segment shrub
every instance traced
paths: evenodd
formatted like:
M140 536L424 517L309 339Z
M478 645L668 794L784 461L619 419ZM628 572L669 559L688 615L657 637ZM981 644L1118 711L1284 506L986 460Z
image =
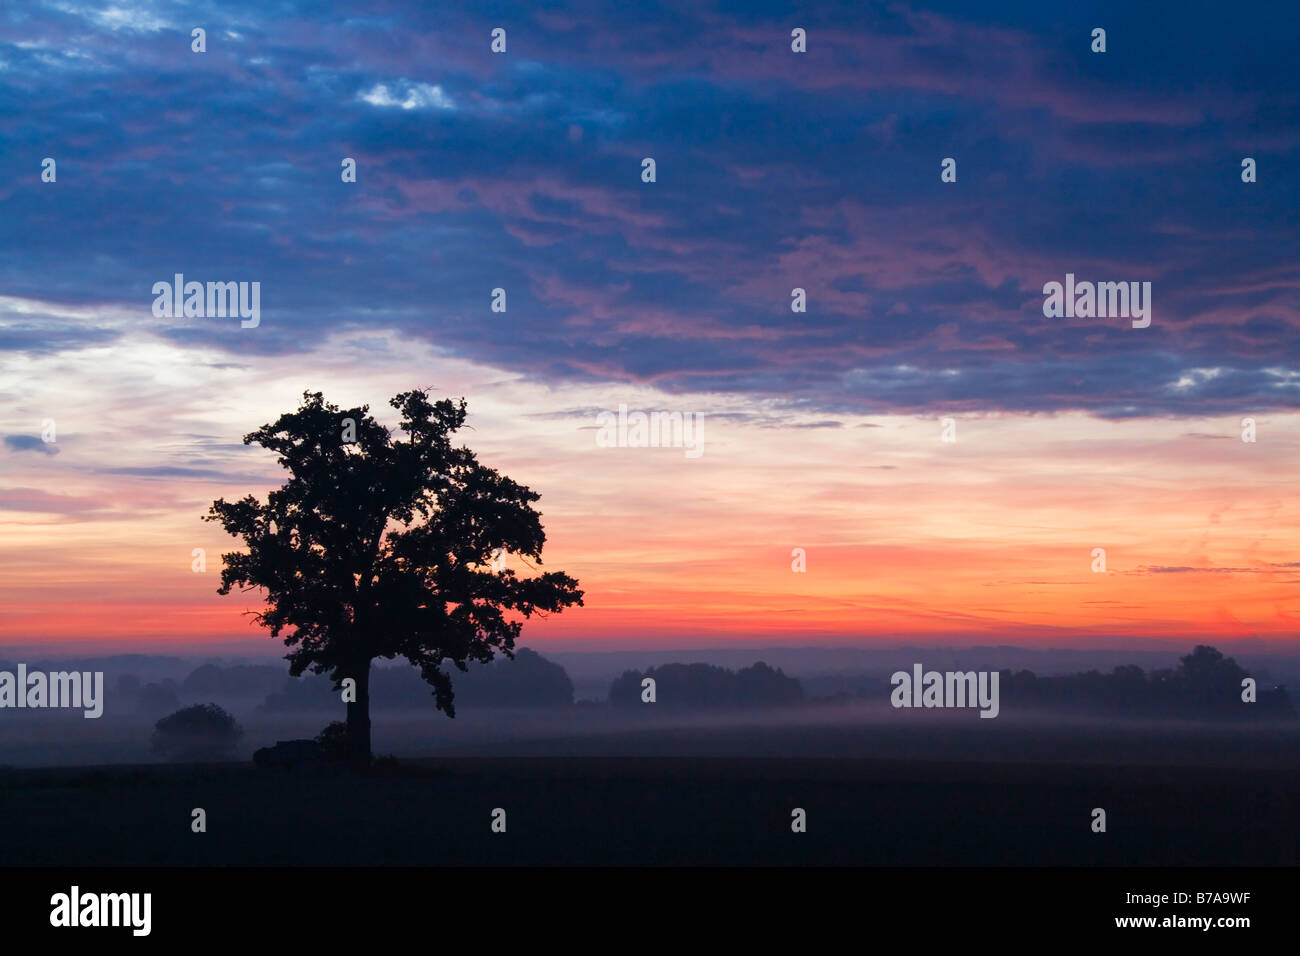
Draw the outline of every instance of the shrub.
M229 755L244 733L231 715L214 703L184 708L157 722L152 739L153 751L170 761L196 761L220 759Z
M335 721L326 726L315 739L321 748L322 754L327 761L333 763L343 763L349 761L351 752L348 730L346 722L340 721Z

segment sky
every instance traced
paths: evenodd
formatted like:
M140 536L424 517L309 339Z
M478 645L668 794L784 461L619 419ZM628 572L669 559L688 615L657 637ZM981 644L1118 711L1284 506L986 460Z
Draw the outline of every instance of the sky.
M586 605L524 627L534 648L916 643L1097 647L1256 641L1291 649L1300 637L1297 464L1300 460L1300 78L1293 66L1298 9L1289 4L1161 4L777 3L585 4L79 3L6 3L0 24L0 645L178 652L199 647L277 648L247 617L255 594L216 595L220 555L238 544L201 518L214 498L264 494L284 478L272 455L241 440L315 390L343 408L364 403L393 426L389 397L416 386L468 401L470 427L459 436L488 464L541 493L546 568L578 577ZM259 282L260 318L156 314L154 286L180 273L190 282ZM1045 284L1149 281L1150 319L1045 315ZM597 416L623 407L696 417L702 449L602 446Z

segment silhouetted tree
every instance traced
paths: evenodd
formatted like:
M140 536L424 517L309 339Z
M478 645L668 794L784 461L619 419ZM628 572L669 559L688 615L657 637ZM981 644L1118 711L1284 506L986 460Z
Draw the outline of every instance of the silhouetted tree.
M465 700L476 706L491 707L498 706L531 707L566 706L573 704L573 684L564 668L527 648L519 648L513 661L496 661L489 665L470 672L458 681L461 693Z
M192 698L219 694L245 696L263 690L270 690L278 686L283 679L282 669L266 665L236 665L224 666L208 663L199 666L182 681L181 689Z
M140 688L136 698L136 709L138 713L149 716L165 713L180 706L181 700L176 691L175 684L170 678L160 682L152 682L145 684Z
M764 662L760 661L747 668L743 668L736 673L737 701L740 705L756 704L769 705L792 704L800 702L803 698L802 688L798 680L785 675L781 669L771 667Z
M1177 678L1186 684L1185 697L1199 711L1210 714L1218 714L1243 711L1249 706L1241 701L1241 681L1247 674L1233 658L1227 657L1212 646L1196 645L1192 654L1181 657Z
M180 710L157 721L152 740L152 747L155 752L171 760L206 760L228 755L244 733L233 717L218 705L195 705Z
M530 506L541 496L480 463L468 448L451 446L450 436L466 422L465 400L430 402L426 390L399 393L389 404L400 412L405 440L396 439L363 406L344 411L325 402L321 393L305 392L299 409L243 437L276 453L291 477L263 503L250 495L236 502L214 501L207 517L247 543L248 553L225 553L220 594L228 594L233 586L265 589L269 606L255 618L289 646L290 674L328 672L338 690L349 677L356 682L356 702L347 704L348 737L358 764L370 760L369 675L374 658L406 657L433 688L437 708L454 717L452 683L442 666L447 660L463 672L470 661L491 662L497 649L509 658L523 623L506 615L558 611L583 601L575 579L557 571L522 579L511 569L491 571L492 552L499 548L540 563L544 537L539 514Z
M314 676L285 677L280 690L269 693L259 709L274 712L324 712L336 706L340 695L334 692L330 679Z
M135 674L127 673L118 676L116 683L116 696L120 699L133 699L139 694L142 683L141 679Z

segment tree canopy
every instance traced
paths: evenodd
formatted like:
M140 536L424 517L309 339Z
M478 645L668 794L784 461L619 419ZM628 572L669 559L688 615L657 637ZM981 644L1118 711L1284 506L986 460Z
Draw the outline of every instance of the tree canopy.
M372 659L402 657L414 664L432 688L439 709L454 717L454 698L448 663L463 671L470 662L489 662L497 651L509 657L526 618L583 603L577 580L558 571L521 576L512 568L492 569L492 558L500 550L540 566L545 536L534 504L541 496L479 462L471 449L452 446L452 436L466 421L466 401L430 400L426 389L397 394L389 404L401 414L398 438L372 416L367 405L342 411L317 392L305 392L299 408L243 437L274 452L290 476L262 502L252 495L233 502L217 499L206 516L246 543L248 551L225 554L219 593L228 595L233 588L265 590L267 604L254 617L289 646L290 674L329 673L339 687L346 678L357 680L358 706L349 703L348 726L369 744L367 680Z

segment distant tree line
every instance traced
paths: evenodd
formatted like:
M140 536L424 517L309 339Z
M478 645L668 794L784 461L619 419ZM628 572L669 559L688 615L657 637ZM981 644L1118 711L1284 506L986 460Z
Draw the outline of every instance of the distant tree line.
M205 662L180 681L170 677L146 682L133 673L118 675L110 699L114 710L152 717L173 712L187 702L216 699L226 702L259 703L259 709L271 712L320 711L335 709L341 699L328 676L286 677L282 667L271 665L224 665ZM573 703L574 687L563 667L526 648L519 648L513 661L503 657L454 675L457 699L477 707L534 707L565 706ZM376 707L419 707L435 705L432 692L414 667L375 667L370 688Z
M804 700L804 693L799 681L762 662L747 667L734 671L718 666L701 663L672 663L650 668L643 672L628 669L612 683L608 699L612 705L642 705L644 690L643 683L646 678L654 679L655 704L665 707L715 708L732 708L797 704Z
M1252 675L1212 646L1198 645L1191 654L1181 658L1178 668L1144 671L1136 665L1117 666L1109 674L1093 670L1079 674L1041 677L1028 670L1000 672L1000 691L1003 707L1035 708L1078 711L1118 716L1176 717L1189 719L1260 718L1295 717L1285 685L1256 686L1254 703L1243 700L1246 689L1242 683Z
M516 650L513 662L501 656L487 664L469 667L465 672L454 672L452 678L458 705L470 708L503 707L547 707L568 706L573 703L574 687L565 669L526 647ZM434 707L434 698L430 687L413 667L375 667L370 676L370 690L373 706L379 708ZM301 678L283 678L280 689L268 695L262 708L270 712L314 711L336 707L341 697L327 677L305 676Z
M1145 670L1134 664L1061 676L1040 676L1029 670L1000 670L1000 697L1003 708L1048 710L1119 717L1166 717L1191 719L1294 718L1296 714L1285 685L1249 672L1211 646L1201 645L1179 660L1178 667ZM891 686L885 677L858 673L825 675L802 682L762 662L735 671L704 663L670 663L642 671L629 669L611 683L607 696L609 705L641 705L645 677L655 680L655 703L661 707L720 708L782 706L806 702L828 705L852 701L887 701ZM109 699L112 711L130 711L153 718L172 713L185 704L206 700L258 702L266 712L327 712L338 708L340 696L327 676L288 677L274 665L223 665L209 663L199 666L181 681L168 678L145 683L134 674L121 674ZM458 701L473 709L500 707L567 707L574 703L574 685L562 666L527 648L519 648L513 661L502 658L453 674ZM371 675L374 706L381 708L421 708L434 706L430 688L412 667L376 667ZM1255 702L1243 702L1243 680L1256 677Z

